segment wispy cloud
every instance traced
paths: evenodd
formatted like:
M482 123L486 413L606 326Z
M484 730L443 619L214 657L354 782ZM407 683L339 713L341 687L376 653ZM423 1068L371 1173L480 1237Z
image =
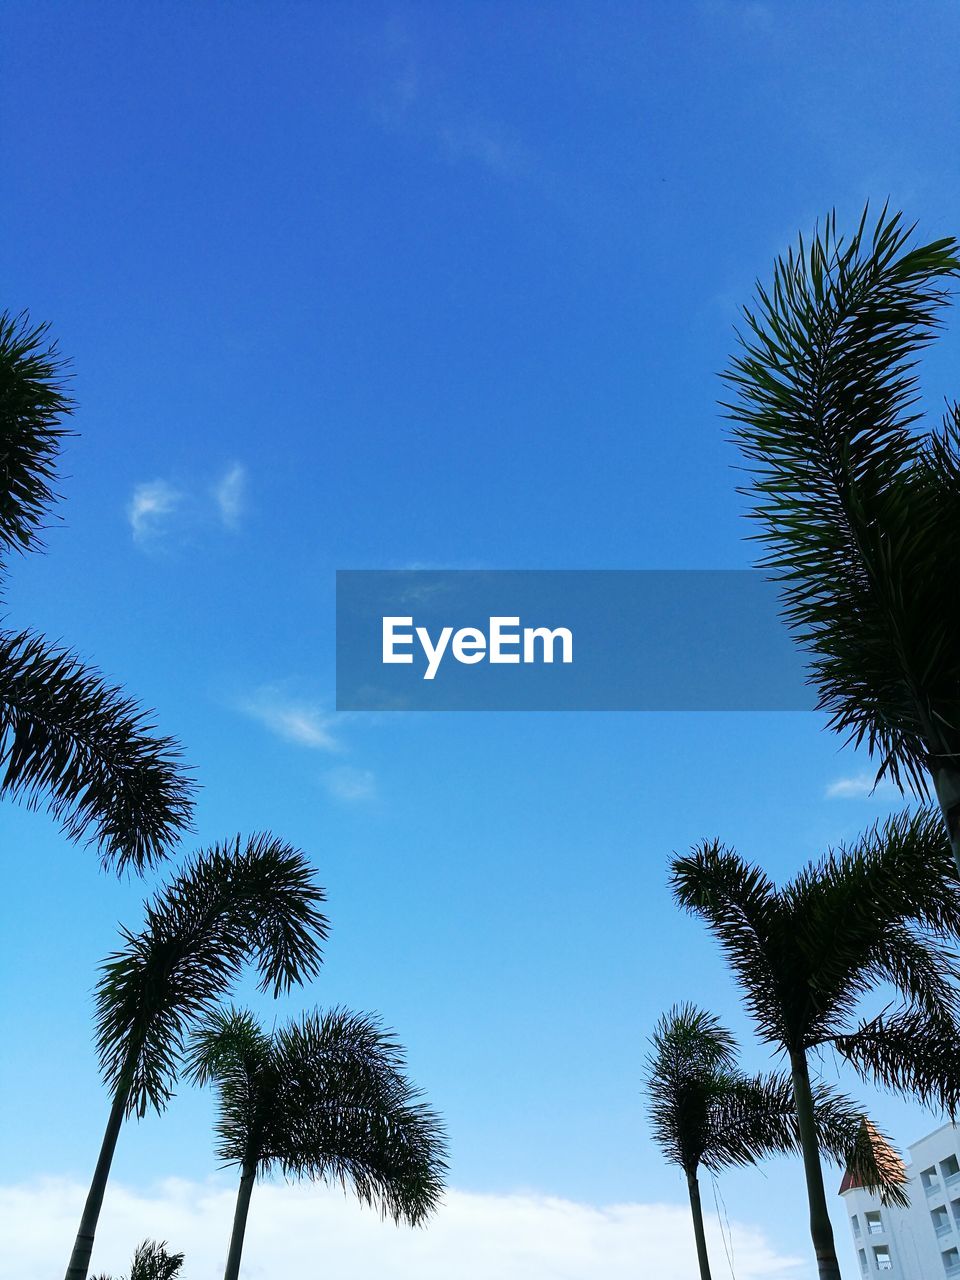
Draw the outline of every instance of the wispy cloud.
M259 722L278 737L308 748L331 752L339 751L340 745L333 731L334 717L312 704L290 698L275 686L263 686L252 694L237 701L237 709Z
M247 470L240 462L232 462L211 487L205 487L200 483L180 486L161 478L136 485L127 508L128 518L135 543L144 550L155 549L175 535L187 540L217 526L234 532L238 529L245 509L248 485Z
M152 541L162 534L170 518L182 504L183 494L165 480L159 479L136 485L128 505L127 512L134 540L141 545Z
M422 1231L397 1227L333 1189L266 1183L255 1187L245 1241L244 1271L251 1276L310 1276L322 1258L325 1273L367 1280L388 1275L394 1280L548 1280L570 1276L582 1280L634 1280L640 1274L663 1280L688 1280L697 1268L688 1208L681 1205L629 1203L601 1206L535 1194L480 1194L451 1191L439 1212ZM169 1180L148 1191L135 1191L113 1182L108 1190L93 1260L96 1270L125 1275L134 1246L147 1234L185 1253L190 1280L216 1280L221 1277L236 1195L233 1185ZM4 1242L0 1271L1 1280L49 1280L70 1250L85 1188L64 1179L0 1187L0 1229ZM808 1272L801 1262L778 1251L757 1227L733 1221L729 1227L739 1280L797 1280ZM725 1252L719 1224L712 1214L707 1219L708 1244L717 1257Z
M237 530L246 505L247 481L246 467L235 461L229 467L214 487L213 494L222 524L228 529Z
M329 794L336 799L345 803L354 804L373 800L376 796L376 780L372 771L348 766L344 766L329 771L324 775L323 782Z
M833 799L861 799L873 797L884 800L897 798L900 794L894 783L888 779L884 779L877 783L874 774L860 773L859 774L839 779L830 784L826 789L826 797Z

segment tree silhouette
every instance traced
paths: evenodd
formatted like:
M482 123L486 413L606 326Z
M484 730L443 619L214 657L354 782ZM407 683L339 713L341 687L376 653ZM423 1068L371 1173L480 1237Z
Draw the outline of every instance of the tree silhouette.
M127 1115L143 1116L149 1107L162 1112L173 1093L188 1036L228 992L247 962L257 967L261 989L279 995L316 974L321 962L321 945L329 927L318 906L325 900L304 854L266 833L241 844L239 837L200 854L146 905L146 923L137 934L123 929L123 947L104 962L96 1000L97 1037L102 1074L113 1096L110 1115L67 1273L67 1280L86 1280L100 1210L119 1132Z
M240 1169L240 1185L224 1280L237 1280L252 1190L256 1178L276 1168L287 1177L316 1179L348 1186L362 1202L375 1205L383 1215L415 1225L423 1221L439 1204L446 1167L444 1129L437 1115L424 1105L406 1076L403 1050L375 1019L339 1009L307 1015L268 1035L247 1011L219 1010L212 1013L195 1039L190 1058L190 1074L197 1083L213 1082L218 1095L218 1154L223 1162Z

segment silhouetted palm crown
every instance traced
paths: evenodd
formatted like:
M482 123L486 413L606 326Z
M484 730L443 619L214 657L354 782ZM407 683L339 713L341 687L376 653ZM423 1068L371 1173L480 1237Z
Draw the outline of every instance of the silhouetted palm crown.
M673 863L673 888L679 902L705 919L727 956L762 1039L792 1051L803 1051L831 1042L863 1076L951 1109L960 1101L960 1029L956 958L949 946L960 931L960 881L939 814L925 809L896 816L869 831L851 848L834 851L779 889L762 871L717 842L706 842ZM901 994L902 1006L872 1018L856 1018L864 995L890 984Z
M187 1034L223 998L245 963L252 962L259 972L261 989L279 994L317 974L328 923L319 908L325 897L304 854L266 833L241 844L239 837L200 854L146 906L146 923L137 934L123 929L124 947L105 961L96 996L99 1053L104 1076L115 1092L129 1087L129 1109L142 1116L149 1105L160 1111L171 1096Z
M262 1175L274 1166L286 1175L333 1181L351 1187L362 1201L376 1205L385 1216L418 1224L438 1205L446 1167L444 1130L440 1118L423 1103L405 1075L403 1050L375 1019L338 1009L306 1015L268 1036L246 1011L222 1010L213 1013L195 1039L190 1058L192 1077L199 1083L214 1082L219 1097L218 1154L223 1161Z
M0 631L0 792L34 806L46 804L72 841L88 838L98 845L104 862L140 870L161 857L191 820L194 786L183 771L178 743L154 733L148 713L73 654L28 631ZM11 554L42 549L41 534L53 501L57 462L66 430L60 423L73 407L62 387L63 365L43 326L31 327L25 317L0 316L0 582Z
M911 228L885 210L871 233L864 217L852 238L841 240L832 215L811 243L777 261L770 289L758 285L756 306L745 314L742 352L725 375L739 398L727 408L737 424L733 434L751 465L755 516L768 551L764 562L782 583L787 619L812 656L812 675L833 726L880 754L880 771L907 778L923 793L925 770L960 769L960 594L954 584L960 558L960 408L951 405L939 430L918 433L916 355L934 338L948 294L945 286L960 270L957 242L951 237L911 249Z
M749 1078L737 1068L736 1039L713 1016L690 1005L679 1005L661 1018L652 1036L652 1050L647 1062L647 1086L654 1137L667 1159L691 1174L701 1165L715 1172L729 1165L752 1163L766 1151L791 1149L789 1128L776 1120L792 1111L792 1101L787 1094L785 1109L781 1111L775 1077Z

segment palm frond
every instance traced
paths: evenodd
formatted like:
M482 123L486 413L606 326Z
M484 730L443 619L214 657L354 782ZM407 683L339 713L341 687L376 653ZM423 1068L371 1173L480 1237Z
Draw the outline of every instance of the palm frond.
M916 432L916 357L937 333L950 279L960 273L957 242L950 237L914 248L911 228L885 208L871 229L865 213L850 239L839 237L832 213L810 242L776 261L770 288L758 284L756 306L745 310L740 352L724 375L737 399L725 407L736 424L733 434L751 465L753 508L767 552L762 562L781 583L785 619L811 655L810 674L833 727L880 756L879 771L925 792L924 772L934 758L960 760L960 604L946 586L960 550L956 491L949 482L956 466L956 418L952 416L939 440L925 439Z
M129 1088L128 1110L143 1116L148 1106L161 1110L170 1099L189 1033L221 1001L245 964L254 963L261 975L261 988L277 995L316 974L322 959L321 946L329 927L319 908L325 897L304 854L279 839L263 833L241 845L240 837L198 855L146 908L146 924L138 933L122 930L124 945L104 962L96 996L97 1043L102 1073L114 1092Z
M960 1012L959 969L951 943L960 932L960 881L943 823L934 809L897 814L871 828L850 847L830 852L780 888L730 850L709 842L673 863L674 894L681 904L705 920L724 951L762 1038L790 1050L806 1050L843 1031L865 995L891 982L907 1002L950 1017Z
M762 1036L773 1040L790 1034L783 1024L784 1002L778 999L791 941L774 885L760 868L746 863L737 853L716 841L704 841L685 856L672 860L671 883L674 896L681 906L705 920L714 934L736 976Z
M806 867L778 892L804 964L795 975L809 994L803 1043L810 1046L854 1011L861 996L884 982L893 983L908 1001L922 1001L930 1008L957 1000L955 958L949 944L960 930L960 883L945 829L938 811L926 808L896 814L870 828L851 847L842 847Z
M174 1280L181 1270L184 1260L184 1254L168 1254L165 1241L158 1243L151 1241L146 1241L136 1249L130 1273L130 1280Z
M446 1138L444 1125L406 1076L405 1054L395 1037L374 1018L337 1009L321 1014L316 1012L282 1028L275 1038L283 1076L293 1086L285 1090L285 1104L292 1112L296 1141L276 1156L285 1172L349 1186L361 1201L376 1207L382 1216L418 1225L436 1208L444 1190Z
M56 468L64 438L71 434L61 423L73 411L73 403L63 389L66 367L49 335L48 325L31 323L26 313L14 316L7 312L0 314L0 558L9 552L42 549L41 533L49 510L55 500Z
M202 1087L214 1080L221 1084L237 1066L247 1063L259 1064L266 1061L272 1052L272 1040L263 1030L251 1012L232 1007L212 1009L194 1030L184 1058L184 1075L193 1084Z
M141 871L161 859L191 821L195 786L183 769L179 746L173 739L155 736L147 714L119 689L108 685L97 671L84 666L75 656L29 633L0 633L0 792L36 807L45 803L72 841L88 837L98 844L104 862Z
M862 1077L911 1099L917 1099L931 1107L955 1114L960 1106L960 1020L947 1010L936 1015L925 1009L909 1008L864 1021L854 1031L834 1037L834 1045Z
M703 1158L704 1166L715 1171L726 1167L752 1164L764 1156L799 1152L799 1135L791 1080L787 1074L780 1072L732 1079L713 1101L710 1113L711 1139Z
M174 1280L179 1274L184 1261L184 1255L167 1253L166 1241L158 1243L147 1239L136 1250L130 1272L129 1280ZM91 1280L112 1280L109 1276L99 1275Z

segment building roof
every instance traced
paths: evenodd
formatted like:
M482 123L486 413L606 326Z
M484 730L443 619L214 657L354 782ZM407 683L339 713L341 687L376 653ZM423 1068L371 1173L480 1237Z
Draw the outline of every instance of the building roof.
M839 1189L840 1196L853 1189L866 1187L861 1171L863 1166L862 1159L866 1154L864 1148L868 1146L872 1152L873 1158L885 1181L905 1183L908 1181L906 1169L902 1158L884 1137L879 1132L870 1120L864 1117L861 1122L856 1148L849 1162Z

